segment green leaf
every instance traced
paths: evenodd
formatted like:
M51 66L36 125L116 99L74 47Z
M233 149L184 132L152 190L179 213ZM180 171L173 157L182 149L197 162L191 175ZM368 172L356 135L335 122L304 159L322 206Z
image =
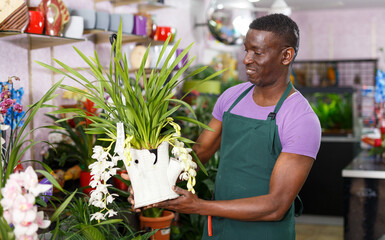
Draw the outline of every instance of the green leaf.
M106 220L96 224L93 226L99 226L113 224L119 223L123 221L122 219L108 219L110 220Z
M53 186L61 191L65 191L64 190L56 180L51 174L45 171L41 170L37 170L39 169L35 170L36 172L41 174L46 177L51 184L53 184Z
M104 240L105 238L103 234L96 228L92 226L84 224L80 224L81 230L82 230L82 234L87 238L85 239L92 240Z
M51 222L55 221L66 208L67 206L71 201L74 196L77 192L77 190L75 190L56 210L53 214L50 219Z
M47 204L42 198L38 197L35 199L36 203L37 204L43 207L47 207Z

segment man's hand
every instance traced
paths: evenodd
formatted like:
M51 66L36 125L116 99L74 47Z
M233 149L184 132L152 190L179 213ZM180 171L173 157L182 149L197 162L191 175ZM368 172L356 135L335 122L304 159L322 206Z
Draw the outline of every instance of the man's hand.
M151 205L151 207L155 207L164 208L175 211L180 213L193 214L198 214L200 202L204 200L199 199L196 195L190 192L179 187L173 186L173 190L181 197L175 198L177 199L168 200L158 203Z

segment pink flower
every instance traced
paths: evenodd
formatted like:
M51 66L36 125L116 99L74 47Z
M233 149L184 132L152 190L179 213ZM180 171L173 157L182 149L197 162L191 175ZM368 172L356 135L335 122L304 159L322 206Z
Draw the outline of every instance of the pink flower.
M39 211L37 214L36 218L36 222L39 227L40 228L44 229L49 227L50 223L50 221L48 220L44 220L44 213L43 211Z
M6 91L2 91L0 95L1 100L2 99L7 98L9 98L11 94L9 90L4 90Z
M2 110L10 108L12 106L13 106L14 101L12 99L6 98L8 99L4 99L0 104L0 105L2 108Z
M17 102L14 106L14 108L17 112L21 113L23 110L23 106L18 103Z
M3 208L3 215L6 221L14 226L14 233L17 239L37 239L37 233L38 228L47 228L50 224L50 220L44 220L44 212L38 212L35 203L35 199L39 194L52 188L52 185L48 184L39 184L36 173L30 165L25 171L11 174L5 186L1 191L3 197L0 202Z
M25 170L24 175L24 187L32 194L36 197L37 196L42 193L46 192L52 188L52 185L50 184L39 184L38 182L38 178L35 172L31 166L30 166Z

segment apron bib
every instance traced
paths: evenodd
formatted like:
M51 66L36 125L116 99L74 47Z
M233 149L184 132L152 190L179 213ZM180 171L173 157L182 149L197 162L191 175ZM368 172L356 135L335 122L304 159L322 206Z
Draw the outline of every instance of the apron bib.
M220 161L215 183L215 200L229 200L264 195L268 194L269 190L270 177L276 161L282 149L275 118L282 104L289 94L292 88L291 81L280 99L273 112L268 115L267 120L254 119L241 116L230 113L234 106L254 87L252 86L242 93L223 116L222 141L221 139ZM281 221L268 222L264 221L253 222L241 221L217 217L212 216L212 237L208 236L206 223L202 239L208 239L233 240L237 239L274 240L295 240L294 203L292 205Z

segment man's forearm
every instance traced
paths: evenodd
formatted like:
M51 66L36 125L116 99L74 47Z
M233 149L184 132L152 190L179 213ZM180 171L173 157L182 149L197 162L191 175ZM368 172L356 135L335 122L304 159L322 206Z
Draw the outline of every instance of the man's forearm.
M263 196L239 199L232 200L214 201L202 200L201 198L197 208L197 214L204 215L208 215L215 216L237 220L246 221L277 221L281 219L287 210L289 208L280 203L282 202L275 199L269 195L263 195Z

